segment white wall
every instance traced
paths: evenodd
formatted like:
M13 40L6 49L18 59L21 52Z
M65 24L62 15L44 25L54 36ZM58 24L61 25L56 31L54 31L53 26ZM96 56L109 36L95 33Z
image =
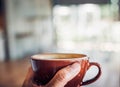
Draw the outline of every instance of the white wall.
M4 41L1 30L0 32L0 61L3 61L5 57L4 50Z
M12 59L20 58L29 53L35 53L43 51L48 51L53 48L51 48L53 44L53 30L51 20L51 7L50 0L7 0L7 8L8 26L9 35L10 51L10 55Z

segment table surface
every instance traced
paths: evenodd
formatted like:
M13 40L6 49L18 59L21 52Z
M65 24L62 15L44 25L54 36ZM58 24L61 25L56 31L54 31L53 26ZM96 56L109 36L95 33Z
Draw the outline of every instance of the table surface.
M30 66L30 61L27 59L23 59L19 60L10 62L0 62L0 87L21 87L22 84L29 66ZM94 83L87 86L82 86L85 87L120 87L120 74L119 70L113 69L107 68L109 67L106 67L102 68L102 75L99 80ZM89 75L93 76L91 75L94 73L91 70L90 74L92 72L92 74L91 74L88 75L89 78Z

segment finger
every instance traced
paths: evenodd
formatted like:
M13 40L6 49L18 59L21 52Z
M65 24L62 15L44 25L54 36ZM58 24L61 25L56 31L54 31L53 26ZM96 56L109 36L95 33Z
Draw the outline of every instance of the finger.
M30 67L27 74L23 83L23 86L21 87L32 87L32 79L34 75L34 73L32 69L32 67Z
M79 63L73 63L73 64L66 67L58 71L56 75L54 77L46 86L49 87L64 87L67 83L68 82L74 78L80 71L81 68Z
M28 71L27 75L25 79L27 80L31 80L33 78L34 74L33 69L32 71L32 67L30 67Z

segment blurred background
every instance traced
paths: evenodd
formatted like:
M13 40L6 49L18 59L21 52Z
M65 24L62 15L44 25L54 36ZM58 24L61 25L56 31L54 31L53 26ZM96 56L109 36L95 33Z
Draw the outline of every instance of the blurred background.
M100 63L102 68L102 75L99 80L94 83L83 87L120 87L120 0L0 0L0 87L21 87L22 84L27 72L28 68L30 65L30 61L29 57L34 54L41 53L55 52L66 53L81 53L86 54L90 57L90 61L94 61ZM87 73L84 80L89 79L95 76L97 72L97 68L91 68Z

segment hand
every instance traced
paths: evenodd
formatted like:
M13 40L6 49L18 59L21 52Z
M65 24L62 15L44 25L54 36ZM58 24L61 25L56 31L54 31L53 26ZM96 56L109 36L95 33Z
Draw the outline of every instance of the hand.
M67 83L68 82L72 79L79 73L81 68L79 64L80 63L73 63L73 64L66 67L58 71L51 81L49 83L44 86L38 86L32 83L32 78L34 75L34 71L33 73L32 68L30 68L24 82L22 87L64 87Z

